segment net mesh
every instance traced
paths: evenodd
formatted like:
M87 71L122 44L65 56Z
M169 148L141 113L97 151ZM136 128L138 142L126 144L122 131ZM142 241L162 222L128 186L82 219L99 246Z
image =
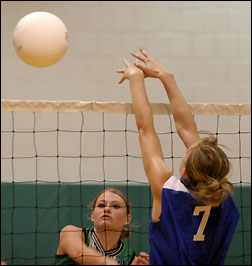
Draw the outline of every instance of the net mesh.
M60 230L69 223L83 228L93 225L87 217L91 215L87 206L104 187L117 187L125 193L132 205L133 228L128 227L132 234L131 238L127 240L128 246L138 252L142 251L149 252L148 239L148 225L152 202L150 188L143 167L137 129L131 103L63 102L16 101L2 101L1 126L1 189L2 193L1 210L1 222L2 256L8 264L52 264L57 248ZM250 104L234 105L190 104L201 136L207 131L217 136L219 142L229 148L226 152L232 164L232 170L228 179L235 185L235 201L241 215L239 223L226 260L224 264L250 264L251 230L250 220L251 200L250 196L251 188L251 157L250 140L251 136L250 119ZM179 175L179 164L186 150L176 131L169 104L152 104L155 127L161 143L166 164L171 168L175 175Z

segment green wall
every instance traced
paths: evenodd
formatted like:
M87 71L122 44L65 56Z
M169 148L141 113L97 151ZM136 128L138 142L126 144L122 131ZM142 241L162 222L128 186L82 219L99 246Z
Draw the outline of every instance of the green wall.
M60 230L66 225L71 224L81 227L88 227L93 225L88 218L91 211L87 207L99 192L104 188L104 184L98 185L86 184L82 185L78 184L1 184L1 257L7 260L7 264L32 265L49 265L53 262L58 243ZM148 235L149 214L151 210L152 200L150 189L148 185L119 185L106 183L106 187L112 187L117 188L124 192L128 197L132 205L132 209L131 213L133 217L132 223L134 227L130 228L132 235L128 241L130 246L138 252L142 251L149 252ZM251 186L235 186L235 202L240 212L241 217L229 251L225 263L227 265L251 265Z

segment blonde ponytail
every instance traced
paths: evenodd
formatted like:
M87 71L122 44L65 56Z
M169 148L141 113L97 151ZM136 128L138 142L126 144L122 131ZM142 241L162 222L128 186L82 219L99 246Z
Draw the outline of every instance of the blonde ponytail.
M217 142L217 139L211 136L212 137L204 138L198 143L190 149L188 157L185 166L188 178L188 181L192 188L191 193L199 200L203 203L209 205L214 206L218 206L226 197L228 192L233 195L233 185L227 180L227 176L230 170L230 164L227 156L219 146Z

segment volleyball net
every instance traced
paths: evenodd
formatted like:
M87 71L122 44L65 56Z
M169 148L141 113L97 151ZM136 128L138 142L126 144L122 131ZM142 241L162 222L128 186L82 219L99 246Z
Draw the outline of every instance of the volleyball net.
M90 214L88 207L98 193L107 186L117 188L125 193L131 203L132 224L137 226L130 228L132 235L127 241L129 246L137 252L144 251L149 253L148 236L149 217L152 205L152 198L147 178L144 171L135 118L131 103L118 103L62 101L15 101L1 100L1 107L1 208L1 256L8 264L41 265L52 264L59 241L59 233L65 225L72 224L82 228L92 226L91 221L87 218ZM251 104L189 104L195 119L201 137L210 132L218 138L218 142L229 148L225 150L231 163L230 181L234 184L235 192L234 199L241 215L225 264L250 265L251 259ZM152 103L155 127L161 143L165 161L175 174L179 176L179 165L186 150L176 131L175 125L169 104Z

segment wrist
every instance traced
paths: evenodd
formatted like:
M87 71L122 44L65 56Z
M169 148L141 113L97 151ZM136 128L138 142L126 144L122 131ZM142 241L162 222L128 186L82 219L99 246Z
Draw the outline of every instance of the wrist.
M144 79L144 73L139 71L137 72L131 73L129 76L129 80L138 79Z
M162 82L164 86L170 84L174 82L174 77L172 73L170 72L166 72L161 74L159 78L161 82Z
M173 73L172 73L167 70L163 70L165 71L161 71L158 75L158 77L162 82L166 80L173 79L174 77L173 78Z

